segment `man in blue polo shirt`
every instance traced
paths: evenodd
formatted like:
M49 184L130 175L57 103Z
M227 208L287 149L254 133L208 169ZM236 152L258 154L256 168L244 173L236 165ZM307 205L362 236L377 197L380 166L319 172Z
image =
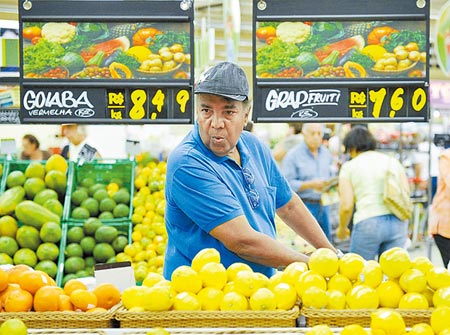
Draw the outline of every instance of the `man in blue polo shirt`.
M167 165L165 194L166 198L165 220L168 234L168 242L165 255L164 276L168 279L178 266L189 265L196 254L204 248L215 248L220 252L222 264L226 267L236 262L248 263L253 270L271 276L276 268L286 266L295 261L307 262L309 258L276 240L275 214L279 217L298 234L317 248L322 247L334 249L316 221L282 175L268 147L249 132L242 132L250 114L249 88L245 72L238 65L228 62L222 62L204 72L196 84L194 92L197 96L196 105L197 120L193 129L169 155Z

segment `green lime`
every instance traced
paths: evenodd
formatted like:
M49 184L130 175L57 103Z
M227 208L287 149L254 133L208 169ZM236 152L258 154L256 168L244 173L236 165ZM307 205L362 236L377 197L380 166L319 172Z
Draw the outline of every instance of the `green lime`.
M105 262L108 263L116 263L117 261L116 262L116 257L114 256L112 257L111 257Z
M94 217L98 215L99 209L99 203L96 199L89 197L83 201L80 206L88 210L91 217Z
M114 208L113 213L114 217L117 218L124 218L128 217L129 213L129 209L128 205L122 204L124 203L120 203Z
M88 268L93 268L95 266L96 262L94 257L93 256L89 256L85 258L85 267Z
M9 264L13 265L13 259L8 254L4 253L0 253L0 265L4 265Z
M118 235L114 240L113 239L112 246L116 253L122 252L124 249L127 244L128 246L128 238L122 235Z
M63 288L65 284L71 279L75 279L78 277L73 273L68 274L64 275L62 279L61 285Z
M105 189L99 189L93 194L93 198L100 202L102 199L109 198L109 195L107 190Z
M56 243L60 241L62 235L62 231L61 227L58 223L52 222L45 222L39 231L39 235L42 241L45 242Z
M102 222L97 218L90 218L86 220L83 225L83 230L86 236L94 236L96 230L101 226L102 226Z
M57 216L62 217L64 208L60 201L57 199L49 199L42 205L46 208L57 215Z
M76 207L72 210L71 217L74 219L87 219L90 217L90 213L89 212L86 208L80 207Z
M98 218L101 220L109 220L114 219L114 215L109 211L105 211L101 213Z
M23 186L26 180L26 178L23 172L18 170L14 170L9 173L6 180L6 184L7 188L11 188L15 186Z
M129 204L130 202L130 194L128 190L124 188L122 188L115 192L112 197L114 201L119 204L121 203L124 204Z
M106 243L98 243L95 247L93 251L93 255L97 263L102 263L106 262L110 258L115 256L115 252L113 248L110 244Z
M7 236L4 236L0 237L0 253L2 253L6 254L12 258L19 248L18 244L14 238Z
M101 183L96 183L88 188L88 192L91 197L94 195L97 190L104 189L106 190L106 185Z
M96 241L102 243L100 242L111 243L118 235L118 231L116 227L103 225L96 230L95 235L95 239Z
M80 244L76 243L69 243L66 247L64 251L66 258L75 257L83 257L83 250Z
M86 236L80 241L80 245L82 249L84 257L85 256L92 255L94 247L95 247L96 243L96 241L94 237L90 236Z
M83 179L82 178L80 185L88 189L90 187L95 184L95 180L93 178L87 177Z
M57 170L50 170L45 176L45 183L47 187L54 190L60 195L64 195L66 191L67 183L67 177L65 173L61 171Z
M16 240L20 247L23 248L28 248L33 250L33 251L37 250L37 249L41 243L40 235L39 231L35 227L29 226L24 225L24 226L19 227L16 234Z
M50 260L43 260L36 264L35 269L35 270L39 270L44 272L54 279L55 279L57 274L58 268L57 264L54 261Z
M37 256L40 261L47 260L55 261L58 258L59 254L59 247L53 243L42 243L37 249L36 254Z
M32 200L38 204L42 205L49 199L58 199L58 195L56 191L52 189L47 188L37 193Z
M80 206L83 201L88 198L88 194L87 190L83 188L79 188L72 192L71 197L71 203L76 206Z
M79 243L85 235L84 236L84 231L82 227L80 226L72 226L67 232L67 239L68 243Z
M38 260L36 255L34 251L28 248L22 248L17 251L14 255L13 260L15 265L20 264L24 264L34 268L37 263Z
M31 200L40 192L44 190L46 187L44 180L40 178L35 177L31 177L33 178L26 179L23 186L25 190L27 198Z
M76 274L77 278L82 278L89 277L90 275L89 271L85 269L81 270L80 270L76 272Z
M115 201L111 198L107 197L109 198L105 198L100 201L99 208L100 212L105 212L107 211L112 212L116 206L117 205Z
M72 273L76 273L76 272L84 269L85 267L85 262L83 258L82 257L74 256L76 257L71 257L66 259L64 262L64 273L67 274Z
M117 177L113 177L112 179L111 177L110 183L114 183L118 185L119 187L123 187L124 184L122 179Z

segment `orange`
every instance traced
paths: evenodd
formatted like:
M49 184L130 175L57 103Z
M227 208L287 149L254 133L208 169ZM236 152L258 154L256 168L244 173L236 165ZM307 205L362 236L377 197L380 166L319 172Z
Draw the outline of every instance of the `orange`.
M20 277L19 280L18 284L19 284L21 288L29 292L34 295L38 289L42 287L50 284L49 279L48 281L48 276L45 275L43 271L35 270L27 270L29 271L24 271Z
M64 294L64 292L62 288L55 286L44 286L37 290L34 296L34 300L33 307L36 312L53 311L59 311L60 296Z
M105 309L109 309L120 302L121 298L121 294L119 288L113 284L109 283L103 283L95 287L93 291L97 298L97 307L101 307Z
M0 292L0 306L1 308L4 304L6 298L12 291L20 289L20 286L16 283L12 283L8 284L7 288Z
M26 312L30 311L33 306L33 297L31 293L20 288L19 288L10 292L6 297L4 301L4 312Z
M86 311L95 307L97 307L98 300L96 295L91 291L86 290L82 289L75 289L70 295L70 299L75 308L79 309L83 311Z
M73 311L74 309L74 307L70 300L70 298L69 296L65 294L61 294L60 296L59 294L58 305L58 310L61 311Z
M0 268L0 292L4 290L8 287L8 275L7 271L4 270Z
M76 289L82 289L87 290L87 286L82 282L76 279L69 279L65 284L63 288L66 295L70 296L72 292Z
M24 264L18 264L9 270L8 271L8 279L9 283L18 283L21 275L24 272L33 269L29 266Z

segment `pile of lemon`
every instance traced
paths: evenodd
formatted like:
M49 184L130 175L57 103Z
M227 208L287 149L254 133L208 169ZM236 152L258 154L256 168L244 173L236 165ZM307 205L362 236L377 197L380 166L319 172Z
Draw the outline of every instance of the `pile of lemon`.
M309 308L346 309L365 309L388 308L413 309L426 309L430 307L450 306L450 273L445 267L435 267L428 258L421 256L411 260L407 251L402 248L393 248L384 252L380 257L378 262L372 260L366 261L359 255L352 253L347 253L339 260L334 252L328 249L317 249L310 257L307 270L298 277L295 286L303 307Z
M134 183L135 190L132 202L133 206L133 211L131 219L133 225L132 238L132 243L126 246L123 252L116 255L116 261L130 261L133 267L135 278L138 283L142 282L148 273L162 273L164 261L164 254L167 242L167 234L164 221L165 205L164 193L166 166L166 161L151 161L144 164L139 164L136 171L136 177Z
M370 314L370 329L366 329L357 324L348 325L337 331L324 324L317 325L306 331L305 335L334 335L338 333L341 335L402 335L450 335L450 326L448 321L450 316L450 307L446 306L436 307L431 314L430 323L419 323L414 325L408 330L404 320L399 312L392 309L384 308L376 310Z
M293 276L300 271L307 271L307 266L303 263L296 263L291 266L289 271L285 273L280 273L269 278L262 274L253 271L247 264L238 262L232 264L226 268L220 261L220 254L216 249L207 248L201 250L194 258L190 266L180 266L173 271L170 281L165 279L160 274L150 273L144 280L141 286L136 286L125 289L122 294L122 300L124 307L131 311L205 310L210 311L238 311L253 310L258 311L287 310L292 309L297 302L297 293L293 285Z

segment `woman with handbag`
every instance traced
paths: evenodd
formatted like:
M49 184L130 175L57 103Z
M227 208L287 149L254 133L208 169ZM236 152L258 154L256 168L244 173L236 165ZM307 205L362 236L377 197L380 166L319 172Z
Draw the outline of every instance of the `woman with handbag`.
M398 196L401 202L409 202L409 188L405 170L398 160L386 154L375 151L377 142L366 127L356 126L345 136L343 143L345 150L350 156L350 160L342 165L339 175L339 194L340 198L339 217L339 226L337 230L337 238L344 239L350 235L348 225L353 215L353 227L350 238L350 252L357 253L367 260L375 259L385 251L394 247L404 247L408 238L408 224L407 219L409 213L396 213L401 206L391 206L385 200L387 190L393 191L394 197ZM393 174L396 178L390 178L389 173Z

